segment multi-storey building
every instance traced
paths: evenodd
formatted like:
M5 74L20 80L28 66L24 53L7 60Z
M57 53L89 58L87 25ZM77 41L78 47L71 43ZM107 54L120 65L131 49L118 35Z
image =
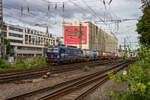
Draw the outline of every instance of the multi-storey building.
M11 55L20 56L43 56L45 55L45 51L48 45L57 45L57 37L55 36L51 36L53 35L43 32L42 32L28 28L23 27L16 25L5 24L4 29L5 38L6 38L10 41L11 49Z
M118 40L117 39L114 35L110 34L109 34L105 32L97 26L89 21L64 21L63 24L63 29L64 43L65 45L69 45L78 47L84 49L93 50L97 50L101 51L101 50L105 52L111 52L116 53L117 51Z

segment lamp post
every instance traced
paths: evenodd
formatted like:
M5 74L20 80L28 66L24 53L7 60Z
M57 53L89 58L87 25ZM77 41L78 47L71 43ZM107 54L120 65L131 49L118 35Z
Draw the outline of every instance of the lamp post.
M0 0L0 37L1 35L0 40L0 49L1 47L0 51L0 55L3 59L5 56L5 51L4 38L3 25L4 24L3 21L3 5L2 0Z

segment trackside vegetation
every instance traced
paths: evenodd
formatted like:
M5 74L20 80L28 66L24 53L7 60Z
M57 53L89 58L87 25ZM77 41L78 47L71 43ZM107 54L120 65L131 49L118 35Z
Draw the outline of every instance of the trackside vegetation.
M89 71L89 67L88 66L84 66L84 71Z
M37 59L35 60L27 61L23 60L25 59L25 57L21 57L20 59L19 57L19 63L18 61L15 65L8 63L7 64L4 60L0 60L0 70L7 69L21 68L28 68L38 66L42 66L47 65L47 63L45 59L45 57L37 57Z
M145 2L144 1L147 3L145 4L149 3L148 5L145 5L145 7L143 3L143 10L142 8L143 14L143 15L139 20L137 24L137 31L140 36L139 37L139 42L144 45L146 46L150 45L150 5L150 1L144 0L141 1Z
M137 59L136 57L136 62L128 67L127 71L125 71L122 73L118 73L114 75L111 73L109 73L109 77L111 78L115 78L116 82L117 83L124 82L126 83L128 87L123 91L113 91L109 93L109 95L111 98L115 98L119 100L150 100L150 47L141 47L141 49L139 49Z
M114 75L111 73L110 72L108 76L111 78L115 78L116 79L116 83L124 82L126 83L128 87L123 91L113 91L109 93L109 95L111 98L115 98L118 100L150 100L150 1L148 0L141 0L142 2L142 7L143 15L139 20L137 24L137 31L140 36L139 37L139 41L142 45L138 52L138 56L136 58L136 62L128 67L127 71L125 71L122 73L118 73Z

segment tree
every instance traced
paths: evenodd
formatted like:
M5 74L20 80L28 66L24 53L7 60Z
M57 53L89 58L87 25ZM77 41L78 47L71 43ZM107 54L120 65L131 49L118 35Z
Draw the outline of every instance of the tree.
M145 6L145 8L143 8L143 15L137 24L137 31L139 35L140 33L140 35L139 39L141 44L146 45L144 46L150 45L150 6Z
M145 8L146 6L150 6L150 0L141 0L142 4L142 7Z
M9 55L10 53L11 48L10 43L11 42L7 39L4 39L4 43L6 46L6 55Z
M47 47L49 46L49 42L47 40L46 43L45 42L44 46Z

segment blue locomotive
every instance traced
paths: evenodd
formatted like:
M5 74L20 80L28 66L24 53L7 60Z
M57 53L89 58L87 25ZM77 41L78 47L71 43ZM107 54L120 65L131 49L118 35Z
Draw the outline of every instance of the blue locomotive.
M49 63L70 63L83 61L83 51L81 49L73 47L58 46L49 46L47 51L46 54L47 56L46 61Z
M110 58L112 56L110 55L111 53L102 52L101 50L101 52L97 50L96 51L92 50L88 50L84 49L83 50L79 48L74 47L58 46L49 46L46 52L47 57L46 60L47 62L52 64L53 63L72 63L76 62L91 61L97 60Z

